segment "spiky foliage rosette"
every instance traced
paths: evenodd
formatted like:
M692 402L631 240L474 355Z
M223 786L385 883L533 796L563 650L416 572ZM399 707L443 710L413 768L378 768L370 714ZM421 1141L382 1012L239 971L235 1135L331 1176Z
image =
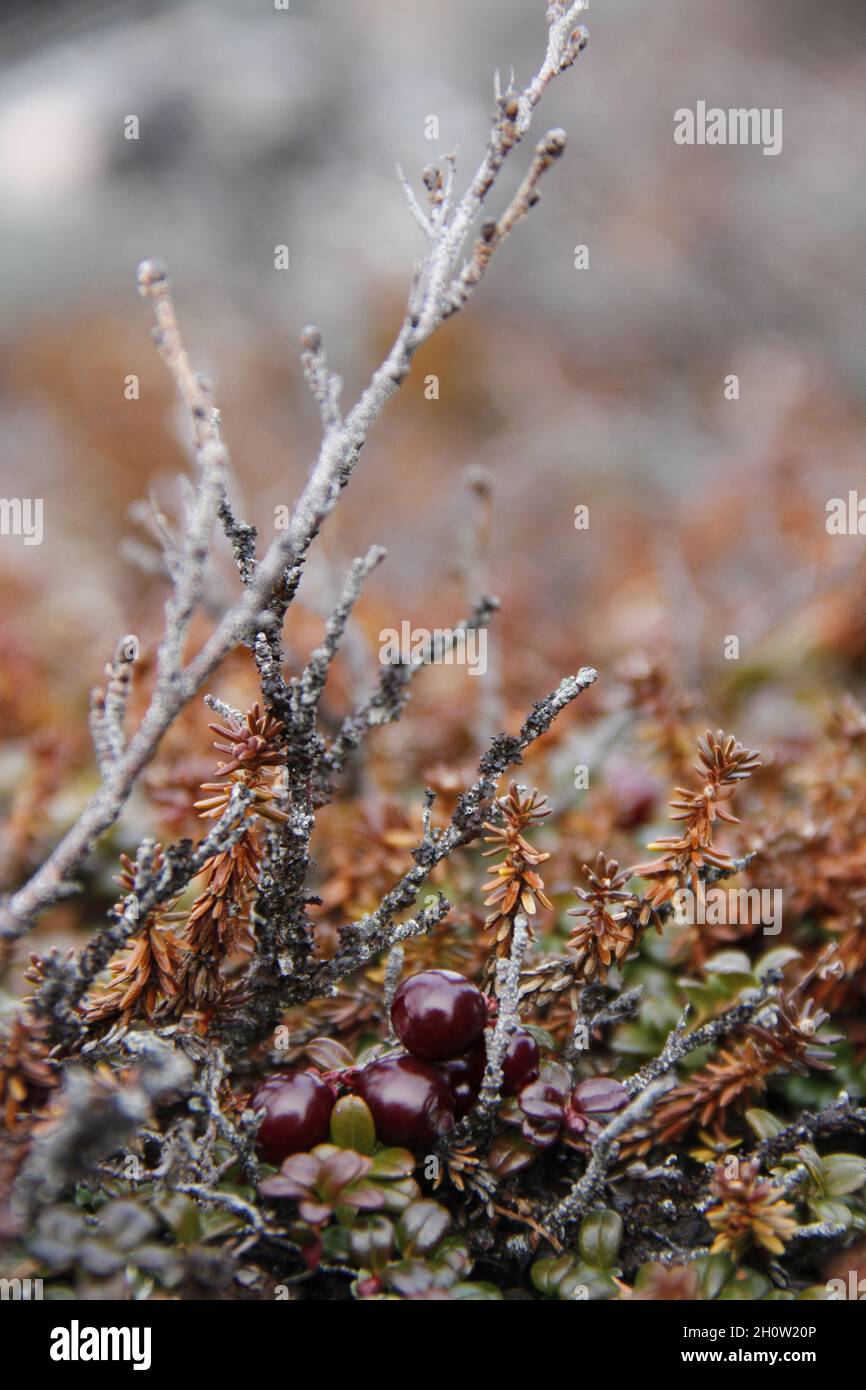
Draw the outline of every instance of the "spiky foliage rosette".
M569 947L576 953L578 970L583 979L603 981L612 962L618 963L622 961L635 940L635 923L626 908L635 904L635 896L624 888L631 875L629 870L620 870L616 860L609 859L600 851L593 867L582 865L588 888L575 887L575 891L582 900L582 905L569 911L569 915L579 919L569 938Z
M708 730L699 741L699 760L695 769L703 779L703 786L697 791L679 787L671 803L673 820L685 822L683 833L678 836L665 837L647 846L652 850L661 852L661 859L634 866L632 874L653 880L646 893L642 917L644 923L682 888L689 887L699 901L703 895L703 871L711 868L729 872L733 866L730 855L716 844L713 838L717 819L734 824L738 821L726 805L739 786L760 764L760 754L742 745L733 737L720 730L714 734Z
M49 1056L49 1049L44 1040L45 1022L22 1012L0 1033L0 1110L5 1128L11 1131L20 1117L41 1106L50 1092L59 1085L59 1075Z
M706 1212L706 1218L716 1234L711 1253L727 1253L738 1261L750 1246L757 1245L773 1255L783 1255L786 1244L797 1229L797 1222L793 1218L794 1207L784 1199L784 1190L771 1180L761 1176L759 1162L733 1159L718 1167L711 1182L710 1190L717 1203Z
M182 1007L182 993L179 982L184 948L172 925L183 920L183 914L175 912L173 903L148 915L137 936L123 952L110 963L108 981L90 996L84 1005L83 1016L86 1024L93 1025L109 1022L127 1026L136 1016L152 1024L166 1020ZM121 873L114 879L126 894L134 893L138 866L127 855L121 855ZM162 848L156 845L153 860L156 870L162 864ZM123 902L115 904L115 912L122 912Z
M503 824L486 821L483 827L489 832L484 838L493 848L483 852L485 858L502 854L502 860L493 871L494 876L482 886L482 892L486 893L485 906L494 908L485 921L485 928L492 931L496 956L509 954L515 918L519 913L527 919L531 938L533 934L530 919L536 915L539 904L548 910L552 909L552 904L544 892L544 882L536 868L550 857L548 852L540 851L528 840L524 832L542 823L550 814L547 799L535 790L529 793L511 781L507 794L496 802Z
M204 886L189 914L185 934L185 949L180 971L182 990L190 1008L209 1011L220 1001L227 987L222 964L231 953L250 944L249 910L258 884L261 845L260 819L279 825L287 818L279 806L283 793L274 785L278 768L284 757L281 746L282 724L255 704L242 718L230 717L224 725L214 723L209 726L219 737L214 746L230 757L218 766L217 775L226 780L201 785L207 796L194 803L202 818L218 819L228 807L234 786L241 785L252 793L241 834L228 849L219 851L203 866Z
M206 796L194 803L202 819L217 819L227 810L234 787L240 785L252 793L239 833L228 847L208 858L200 871L205 883L188 913L178 910L178 898L147 914L129 945L109 964L109 979L86 1000L82 1014L88 1026L108 1024L126 1027L136 1017L155 1025L181 1015L185 1010L208 1011L218 1003L227 988L222 965L230 954L250 943L249 911L258 882L261 834L258 821L282 824L286 815L278 808L283 795L275 783L283 757L280 741L282 724L255 704L242 716L230 715L223 724L213 723L208 726L218 737L214 746L228 757L216 767L220 781L201 784ZM128 896L135 891L139 866L124 854L117 882ZM159 871L163 861L161 846L155 848L150 870ZM121 913L124 903L117 903L114 912Z

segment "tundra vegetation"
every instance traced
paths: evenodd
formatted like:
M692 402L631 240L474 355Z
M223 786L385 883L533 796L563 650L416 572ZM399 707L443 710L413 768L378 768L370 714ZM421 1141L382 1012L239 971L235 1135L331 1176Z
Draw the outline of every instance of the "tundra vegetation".
M496 598L478 591L471 611L377 663L376 625L364 615L363 586L386 555L377 545L353 562L310 654L298 663L283 650L298 592L323 528L349 488L370 430L409 374L416 354L468 301L566 149L561 129L528 137L548 85L575 64L587 41L579 3L551 0L541 66L525 87L497 84L487 150L462 194L454 157L424 169L421 194L403 185L425 245L392 346L348 410L316 327L303 330L302 363L321 422L321 445L304 490L268 544L238 514L218 407L184 346L167 269L155 259L140 266L137 287L155 317L155 342L189 417L194 450L183 518L151 517L169 589L162 637L154 651L129 634L116 641L89 714L98 786L41 862L45 803L60 773L46 742L11 804L2 850L9 889L0 908L5 969L13 968L42 915L74 912L84 943L30 956L29 993L6 1012L0 1051L3 1278L42 1280L46 1297L218 1299L806 1299L844 1296L863 1263L866 1111L858 1101L864 1076L866 715L851 697L835 702L820 738L763 755L726 731L697 725L692 701L661 663L633 659L607 678L578 658L517 717L495 697L505 660L534 675L529 653L504 653L471 683L473 707L433 709L440 756L433 762L409 740L385 782L376 745L384 726L412 718L410 696L470 633L495 634ZM179 837L151 834L114 863L118 896L102 922L94 908L132 794ZM232 555L237 593L223 605L210 602L221 550ZM585 775L561 792L577 734L591 753ZM469 478L481 554L489 482ZM363 695L352 680L359 646L373 653L374 680ZM530 147L512 197L498 202L500 175ZM250 699L236 708L219 685L228 670ZM668 833L661 833L663 780L672 786ZM398 612L387 631L397 637L409 624Z

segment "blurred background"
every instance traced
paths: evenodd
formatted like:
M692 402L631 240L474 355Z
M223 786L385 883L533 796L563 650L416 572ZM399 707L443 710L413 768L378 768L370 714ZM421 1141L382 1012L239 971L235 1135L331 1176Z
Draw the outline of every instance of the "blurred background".
M614 711L636 669L661 669L713 726L731 719L741 740L771 748L807 735L843 690L861 691L866 653L864 537L827 535L826 502L863 482L866 103L866 8L857 0L703 0L598 0L588 14L590 47L547 94L532 135L561 124L570 136L565 157L544 181L542 201L499 254L470 306L437 335L371 437L349 491L327 526L286 635L290 663L304 658L350 558L375 541L387 546L332 699L336 718L375 676L377 632L402 621L446 627L468 610L480 582L501 598L485 681L445 669L419 684L417 713L379 740L383 783L394 790L438 762L466 758L480 729L508 722L580 664L598 665L602 679L575 716L579 725ZM86 733L87 696L120 634L134 630L143 640L142 691L165 595L141 500L152 494L169 521L176 514L187 432L134 285L137 262L153 255L168 261L189 350L214 383L236 472L236 509L270 539L276 507L292 504L316 454L320 426L297 360L301 328L317 323L351 403L397 331L420 238L394 172L398 160L417 188L423 165L457 147L460 185L476 166L486 139L496 68L522 85L538 67L545 40L544 1L293 0L287 13L265 0L7 4L3 7L0 154L2 265L0 496L45 498L43 545L1 537L0 796L14 812L0 860L6 885L22 875L94 784ZM783 152L771 159L754 147L677 147L673 111L696 104L784 109ZM184 759L207 758L206 718L199 705L165 744L160 766L178 773ZM242 653L212 688L238 704L255 690ZM118 839L130 844L152 814L132 804ZM227 557L211 588L214 613L232 590ZM528 149L516 151L497 208L526 168ZM289 246L290 270L274 269L274 246ZM589 247L589 269L574 269L575 246ZM124 399L127 375L140 378L139 400ZM424 138L427 116L439 117L439 141ZM589 506L589 529L575 530L574 510ZM739 400L724 398L728 375L739 376ZM439 377L439 399L424 398L428 375ZM139 139L123 138L127 117L138 117ZM739 659L725 659L728 636L739 638ZM562 778L580 753L568 745Z

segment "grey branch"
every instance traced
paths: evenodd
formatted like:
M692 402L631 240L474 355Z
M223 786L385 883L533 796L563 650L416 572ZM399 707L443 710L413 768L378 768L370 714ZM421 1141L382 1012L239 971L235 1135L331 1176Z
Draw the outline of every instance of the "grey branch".
M483 809L494 794L499 778L508 767L520 762L525 749L549 728L557 714L596 680L596 671L584 667L576 676L567 676L550 696L537 703L517 735L500 734L493 740L490 748L481 759L478 778L460 797L449 824L440 833L426 837L413 852L415 864L383 899L376 911L354 923L350 945L337 953L330 965L332 969L341 971L346 957L351 958L359 942L383 942L383 932L399 911L414 902L422 886L436 865L451 854L455 849L470 842L479 832L483 817Z
M818 1136L846 1133L866 1135L866 1107L859 1106L854 1099L844 1093L838 1099L817 1112L805 1112L794 1122L778 1133L762 1141L750 1152L750 1156L758 1157L765 1166L777 1161L803 1143L813 1142Z
M686 1029L692 1006L686 1006L674 1029L670 1033L661 1052L624 1083L631 1094L637 1095L654 1080L673 1068L679 1060L698 1048L712 1044L750 1022L775 992L779 977L773 972L752 995L689 1034Z
M583 1175L573 1184L569 1192L548 1214L545 1223L556 1235L563 1235L567 1225L580 1219L595 1201L605 1181L609 1168L619 1155L619 1138L653 1108L657 1099L669 1089L670 1083L666 1077L656 1080L641 1091L612 1119L593 1143L590 1157Z
M214 854L233 845L244 831L244 818L254 793L239 783L233 788L228 806L201 842L192 850L187 844L166 849L159 869L153 867L155 845L150 841L142 841L137 854L135 891L127 896L120 911L112 910L110 923L94 936L78 956L62 957L54 952L42 962L44 979L33 1000L33 1008L48 1020L54 1041L68 1041L82 1030L76 1010L89 987L115 954L144 926L153 910L176 896Z
M112 661L105 666L107 682L104 692L100 687L94 690L91 699L90 726L98 765L103 776L108 775L113 767L122 757L126 748L125 717L132 686L132 666L139 656L139 643L136 636L129 634L118 641Z
M331 664L335 658L351 613L360 596L364 584L371 573L385 557L386 551L381 547L373 545L364 557L354 560L337 603L326 624L323 645L313 652L300 681L299 697L301 706L308 709L317 707L326 683Z
M451 906L441 894L431 896L423 910L406 922L395 921L401 912L412 907L435 866L479 834L487 806L504 771L521 760L525 749L548 730L558 714L598 678L594 668L583 668L575 675L566 677L547 698L536 703L517 735L499 734L480 760L477 779L459 798L449 824L438 833L429 828L413 853L414 865L383 898L376 910L344 928L341 946L331 960L319 964L310 956L310 936L295 887L294 894L278 887L274 865L268 866L260 902L259 949L248 983L249 1001L237 1012L226 1016L222 1034L233 1053L268 1035L286 1007L331 994L337 982L361 968L377 954L406 939L432 930L447 914ZM303 861L307 842L302 835L297 853ZM281 850L291 869L292 852Z
M342 771L351 752L359 747L365 736L371 729L391 723L398 719L409 697L409 689L414 676L436 657L441 658L457 642L458 634L484 627L498 609L498 601L492 597L485 597L479 603L470 617L457 623L447 637L443 636L435 650L432 640L419 658L404 664L389 664L384 667L373 694L351 715L344 719L337 734L324 754L323 763L332 776ZM326 786L322 791L326 798L329 793Z
M303 350L301 356L301 361L309 387L319 409L322 424L326 433L340 427L342 420L339 404L342 383L339 377L328 369L321 333L315 326L308 326L304 331L301 339Z
M499 1003L498 1014L494 1026L487 1030L486 1063L475 1114L481 1127L490 1126L499 1106L503 1081L503 1064L510 1039L519 1021L519 988L521 963L529 942L528 922L524 916L517 916L514 920L510 953L507 958L500 958L496 965L496 993Z
M166 607L166 629L158 652L156 688L138 730L76 822L29 881L0 907L0 935L15 938L28 931L36 915L70 891L70 878L79 870L96 841L119 817L138 775L153 757L169 725L229 652L240 643L255 643L257 634L278 630L306 553L350 478L370 430L407 375L418 350L456 308L455 292L462 305L478 277L456 269L462 247L511 150L528 133L534 109L552 78L572 65L587 39L577 21L584 1L568 4L556 0L547 7L548 43L540 69L522 92L500 94L485 155L462 198L452 202L453 160L425 181L431 196L430 224L435 231L412 285L405 317L389 352L346 417L338 417L335 380L329 376L319 338L305 341L308 373L322 414L324 431L318 457L286 527L257 562L253 560L250 528L238 528L225 501L229 462L209 388L193 369L180 337L164 265L147 261L139 268L139 290L153 302L157 320L157 345L191 414L198 476L184 529L181 555L173 557L172 592ZM199 652L184 666L184 649L193 613L202 600L214 522L222 519L246 587L237 603L221 618ZM502 227L508 231L524 210L511 204ZM529 174L538 179L538 151Z

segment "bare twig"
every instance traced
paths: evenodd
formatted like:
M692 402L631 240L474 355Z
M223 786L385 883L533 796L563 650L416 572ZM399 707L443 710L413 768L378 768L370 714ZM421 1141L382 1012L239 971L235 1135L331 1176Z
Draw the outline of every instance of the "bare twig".
M483 239L482 265L473 261L465 273L455 268L462 246L507 156L528 131L534 109L552 78L571 66L585 42L585 32L576 23L584 3L560 4L558 0L548 8L548 45L540 68L523 92L500 95L485 156L462 198L454 205L451 193L453 161L427 184L433 204L429 221L435 232L413 283L406 315L388 354L345 419L337 415L335 382L326 369L320 339L311 329L305 332L307 364L325 427L319 455L285 531L275 538L264 556L254 563L250 530L236 524L226 501L227 455L208 387L193 369L180 337L164 266L146 261L138 272L141 292L152 300L157 319L157 343L191 415L199 477L185 525L181 555L173 560L173 590L167 606L165 634L158 653L156 688L138 730L76 822L34 876L1 907L0 933L11 938L25 933L38 913L73 889L70 882L102 833L117 819L141 770L151 760L168 726L228 653L239 643L257 644L258 633L270 655L272 680L278 684L277 647L267 634L277 634L308 548L349 480L371 427L407 375L417 351L465 300L491 258L490 239ZM193 612L201 601L214 521L221 517L246 587L240 600L224 615L204 645L185 667L182 658ZM543 140L519 193L497 226L494 249L528 207L542 168L561 151L562 141L558 132Z
M779 977L765 979L760 988L749 997L689 1034L686 1029L692 1006L686 1006L674 1029L670 1033L661 1052L624 1083L632 1096L640 1094L651 1082L673 1068L679 1060L698 1048L709 1045L737 1030L752 1020L775 992Z
M112 661L106 664L105 673L108 679L105 691L97 689L92 693L90 721L94 747L101 773L106 776L123 755L126 747L125 718L132 685L132 665L139 657L139 644L136 636L129 634L118 641Z
M529 941L528 919L518 914L514 921L509 957L500 958L496 964L496 995L499 1007L494 1026L486 1031L486 1063L474 1118L482 1129L490 1125L500 1103L505 1055L512 1035L519 1022L519 987L521 962Z
M618 1139L652 1109L655 1103L671 1084L666 1077L654 1081L636 1095L632 1101L616 1114L593 1143L589 1161L583 1174L572 1186L569 1192L548 1214L546 1222L556 1234L563 1235L568 1224L578 1220L594 1202L605 1181L610 1166L615 1162L619 1152Z

